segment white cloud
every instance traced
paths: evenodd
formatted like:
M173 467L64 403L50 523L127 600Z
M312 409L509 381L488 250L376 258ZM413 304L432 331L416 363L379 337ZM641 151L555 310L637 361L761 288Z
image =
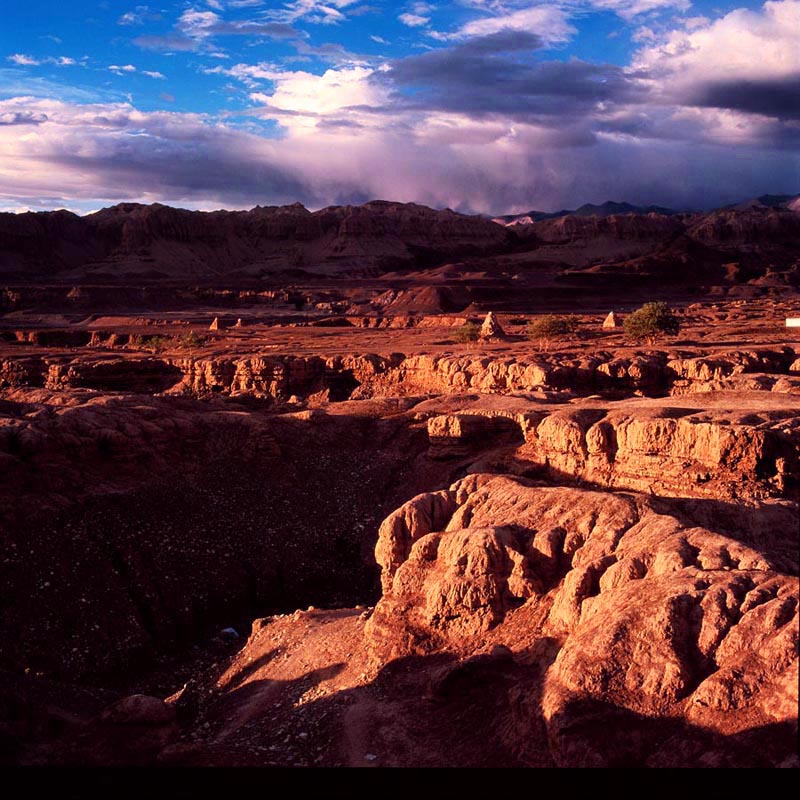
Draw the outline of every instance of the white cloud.
M18 65L25 66L32 66L39 65L41 61L31 56L25 54L17 53L7 57L7 60Z
M343 20L346 15L341 12L359 0L293 0L293 2L285 3L283 8L264 12L265 18L284 23L291 23L297 20L302 19L312 23L323 24L337 23Z
M255 93L250 96L254 101L291 114L283 119L283 124L293 130L303 130L315 127L318 116L332 114L356 106L378 106L388 101L388 93L385 88L368 80L374 71L370 68L357 66L326 70L321 76L302 71L287 71L252 68L247 73L252 77L260 77L273 81L275 89L272 93ZM357 113L350 111L347 116L351 121L363 124L363 120L357 120Z
M129 64L124 65L110 65L107 69L117 74L130 73L136 72L136 66Z
M410 13L406 13L399 15L398 20L408 27L421 27L426 25L430 22L430 18L428 17Z
M668 74L670 83L677 81L719 80L741 78L751 80L786 77L800 72L800 0L778 0L774 2L766 2L761 10L737 9L712 22L692 24L689 29L675 30L663 36L660 41L639 51L633 61L634 68L650 69L660 80Z
M571 38L578 30L568 22L569 16L567 11L559 7L551 5L542 5L517 10L509 13L486 17L469 22L462 26L454 35L458 37L466 37L485 36L505 30L518 30L537 34L545 41L550 43L563 42Z
M143 70L142 73L144 75L154 79L166 79L166 76L162 73L158 71L153 71Z

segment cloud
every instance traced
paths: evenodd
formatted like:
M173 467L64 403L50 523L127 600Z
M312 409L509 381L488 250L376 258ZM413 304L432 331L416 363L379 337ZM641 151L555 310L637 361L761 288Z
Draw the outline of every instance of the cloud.
M133 40L136 45L144 49L167 51L213 51L212 39L222 36L241 36L264 37L277 40L284 39L302 39L304 34L285 22L250 20L226 20L213 11L202 11L191 7L182 13L175 25L175 32L165 36L145 35L137 37Z
M374 70L364 67L347 67L327 70L321 75L300 71L285 71L273 69L250 70L249 74L271 80L276 85L272 94L258 93L251 95L251 99L275 109L309 115L312 124L316 117L345 109L367 108L384 105L388 100L388 90L378 84L368 81ZM358 111L351 111L354 120ZM298 120L297 125L305 124Z
M20 64L0 71L0 108L0 195L22 206L40 197L73 198L75 203L132 199L239 207L297 201L316 206L381 197L490 213L534 207L563 207L617 196L634 202L704 206L769 192L795 192L800 166L800 55L796 46L800 0L769 1L761 9L733 11L714 20L671 15L683 3L588 0L555 3L461 0L463 14L475 17L443 34L425 28L426 45L439 39L437 48L391 60L349 53L340 43L302 39L294 24L334 24L366 7L357 3L304 0L267 5L249 21L227 19L235 0L219 0L225 11L197 1L185 7L171 36L184 49L219 55L213 40L226 35L271 37L264 27L295 45L301 57L324 59L328 67L291 68L288 60L269 55L203 70L238 83L224 88L251 105L214 116L173 112L142 112L116 95L67 95L64 85L43 82ZM593 63L550 53L575 33L573 25L590 6L629 15L639 30L647 29L629 65ZM401 6L404 12L439 20L443 11L412 3ZM113 66L118 75L136 69L124 63ZM162 73L139 72L155 79Z
M489 35L508 30L535 33L544 41L550 43L558 43L566 41L577 33L577 29L568 22L569 14L567 10L555 5L536 5L511 12L485 17L468 22L456 31L450 38L460 38Z
M315 24L335 24L344 20L346 16L345 10L359 0L294 0L293 2L285 3L282 8L264 12L265 18L284 23L292 23L301 19L307 22Z
M33 111L5 111L0 113L0 125L4 126L23 125L38 125L47 121L48 116L44 113Z
M398 20L405 25L409 27L419 27L427 25L430 21L429 17L419 15L410 13L405 13L398 16Z
M217 14L211 11L199 11L191 9L184 12L179 19L176 28L189 38L196 40L202 40L222 35L265 36L276 39L297 37L300 33L291 26L283 23L242 20L228 21L224 20Z
M781 0L776 2L766 2L761 10L737 9L714 21L696 17L683 28L666 32L654 43L643 48L634 56L633 67L641 72L654 97L665 103L723 109L788 120L800 117L800 49L798 35L800 28L800 0Z
M656 202L668 205L712 205L770 191L791 193L800 158L796 150L768 151L741 143L732 159L729 147L711 143L640 139L609 133L587 138L580 125L566 125L560 130L500 119L482 120L458 114L436 114L376 128L360 128L361 120L342 110L357 91L375 91L352 76L352 86L322 113L323 126L287 128L283 140L267 139L200 115L169 112L142 112L125 103L77 105L31 98L0 101L0 115L40 114L33 137L13 134L14 126L0 127L0 194L25 202L38 197L70 198L71 205L129 200L240 207L301 201L312 207L379 197L492 213L539 206L556 208L619 196L634 202ZM296 74L285 77L281 95L269 98L298 114L306 114L312 91L305 77ZM342 84L343 76L330 76L325 85ZM742 159L747 159L748 170L741 170ZM702 108L688 111L702 116Z
M693 93L686 98L686 102L691 105L728 109L782 119L800 119L800 73L796 77L780 80L736 80L706 83L697 85Z
M25 54L18 53L7 56L7 60L15 64L23 66L32 65L30 66L40 65L41 61L31 56Z
M638 16L656 11L671 9L682 11L688 10L691 6L691 0L589 0L588 4L594 8L613 11L625 20L631 20Z
M137 5L134 9L123 14L117 19L117 24L121 26L137 26L145 24L145 22L159 20L162 14L153 11L146 5Z
M14 54L7 57L7 60L19 66L39 66L45 64L50 64L58 66L73 66L77 63L74 58L66 56L38 58L23 54Z
M779 0L775 2L766 2L761 10L737 9L712 22L699 19L685 28L669 31L654 44L639 51L634 58L632 66L648 70L655 79L693 83L701 79L707 81L723 81L737 79L763 79L784 78L800 72L800 47L797 42L800 29L800 0Z
M153 71L143 70L142 73L144 75L154 79L162 79L160 80L166 79L166 76L162 73L158 71Z
M90 104L77 106L56 101L20 98L10 101L0 101L0 114L31 114L47 116L36 124L36 137L21 137L10 133L11 127L0 127L0 193L21 198L52 196L80 199L138 199L148 201L158 199L209 201L215 198L240 206L282 197L313 198L301 178L282 168L273 143L252 135L221 126L200 115L165 112L141 113L128 104Z
M438 49L392 62L387 70L375 73L371 80L394 89L396 105L400 108L454 112L476 115L497 114L512 120L536 121L541 124L557 124L586 114L600 102L620 102L633 100L641 90L622 68L608 65L598 65L576 60L540 62L530 61L530 55L546 46L537 34L511 30L504 30L451 47Z

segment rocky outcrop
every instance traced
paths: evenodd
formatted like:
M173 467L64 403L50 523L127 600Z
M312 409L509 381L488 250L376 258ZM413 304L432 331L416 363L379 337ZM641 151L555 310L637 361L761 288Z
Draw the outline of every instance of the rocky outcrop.
M362 387L359 394L363 396L377 396L419 394L448 394L473 391L484 393L506 393L544 389L567 389L582 393L605 389L622 388L654 391L664 385L666 354L654 351L621 358L602 352L583 357L566 357L555 354L532 355L523 358L509 357L442 355L411 356L403 360L396 368L378 375L373 382Z
M619 323L615 314L613 311L610 311L604 320L602 325L602 329L615 329L619 327Z
M0 360L0 389L27 387L40 387L44 385L47 366L43 357L31 356L30 357L12 358Z
M642 491L655 495L672 497L745 498L796 496L800 483L800 416L792 404L759 415L745 411L708 413L694 408L678 408L651 401L625 411L624 402L603 407L595 401L579 406L546 408L524 407L481 411L477 409L432 417L427 420L431 457L446 459L462 458L472 452L477 454L476 442L480 442L482 449L506 447L506 458L513 457L518 469L532 471L555 480Z
M487 341L502 341L506 339L506 334L493 312L489 311L487 314L481 326L479 334L480 339Z
M432 417L427 420L428 439L430 443L429 454L432 458L445 459L462 457L470 452L476 452L490 448L496 448L505 444L521 444L525 439L517 419L501 414L494 415L486 414L453 414Z
M789 347L778 351L734 351L722 353L711 357L697 357L670 361L666 366L672 382L670 394L676 397L689 394L728 391L769 391L794 395L800 394L800 382L792 372L792 364L795 354Z
M741 422L720 416L667 407L656 408L635 413L613 411L607 414L597 409L556 411L534 426L528 424L526 433L527 457L554 473L606 486L622 487L666 496L753 497L792 493L800 484L800 468L797 457L800 431L796 411L790 409L772 419L740 414Z
M530 485L508 477L478 474L452 486L448 492L416 498L404 515L406 548L396 547L397 525L386 520L376 553L384 568L384 595L364 629L370 651L379 664L393 658L445 650L465 655L502 645L523 656L538 641L556 641L556 655L546 660L540 690L521 679L512 690L513 721L507 730L508 745L525 762L536 763L541 740L532 734L543 719L554 761L560 766L669 765L688 757L685 747L676 755L663 748L664 737L681 735L704 746L688 760L706 766L728 764L738 756L735 742L702 740L710 732L730 737L761 726L797 725L798 580L781 572L769 554L750 544L744 526L735 538L692 524L665 505L641 495L620 495ZM439 509L438 519L425 515L416 529L411 508L432 507ZM777 513L776 521L785 526L787 509L763 507L761 514ZM597 735L603 726L618 731L613 738ZM774 757L779 762L791 755L784 745ZM788 542L795 537L784 528L774 533Z
M246 395L285 402L293 396L304 398L314 397L319 400L344 400L349 398L361 384L370 382L378 375L397 364L397 358L387 358L372 354L324 357L258 356L239 358L215 357L207 359L182 358L169 361L183 373L183 381L173 388L176 392L204 396L210 393L223 393L233 396Z
M112 391L151 394L165 391L175 386L181 380L181 372L175 367L163 360L154 358L146 359L116 358L103 358L77 359L68 362L57 360L48 360L44 385L46 389L57 390L68 388L85 388Z

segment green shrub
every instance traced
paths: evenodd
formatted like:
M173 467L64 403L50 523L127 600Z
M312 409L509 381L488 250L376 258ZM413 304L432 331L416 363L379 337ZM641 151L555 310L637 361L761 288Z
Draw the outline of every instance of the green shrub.
M647 303L624 319L624 329L627 336L637 341L644 341L651 345L664 335L676 335L680 327L679 320L672 312L665 302L658 301Z
M473 322L467 322L455 331L454 337L456 342L463 343L474 342L478 340L480 332L480 326Z
M196 331L188 331L177 337L177 345L182 348L193 349L203 345L206 341L206 336L200 336Z
M167 348L168 340L165 336L154 335L149 337L143 337L141 340L141 346L142 348L151 350L155 352L159 352Z
M557 315L542 315L534 318L528 323L527 336L532 341L537 341L544 346L554 339L566 338L574 334L578 326L578 320L576 316L572 315L561 316Z

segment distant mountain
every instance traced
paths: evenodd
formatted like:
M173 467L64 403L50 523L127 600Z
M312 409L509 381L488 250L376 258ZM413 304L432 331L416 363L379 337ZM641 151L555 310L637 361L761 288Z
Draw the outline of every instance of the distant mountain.
M329 273L411 267L471 256L502 253L515 243L513 234L487 219L411 204L375 201L359 206L332 206L312 213L299 203L280 207L256 207L249 211L192 211L160 205L120 204L83 217L64 211L0 215L0 276L19 279L42 275L67 279L138 277L147 279L256 277L272 273L299 270Z
M766 208L798 210L800 207L800 194L792 195L774 195L766 194L759 197L741 203L729 205L724 207L725 209L742 210Z
M523 214L498 216L493 219L504 224L530 224L538 221L568 216L589 217L604 217L629 214L644 215L652 213L668 216L681 213L672 209L654 205L638 206L625 202L607 201L599 205L587 203L574 210L563 209L556 212L544 212L533 210Z
M575 270L613 280L720 281L728 274L785 285L800 284L800 195L766 195L735 206L699 213L676 213L660 207L611 202L550 214L531 211L528 215L508 217L514 224L406 203L375 201L358 206L333 206L312 212L298 203L279 207L256 207L248 211L192 211L160 205L120 204L83 217L64 211L0 215L0 278L5 283L67 282L77 284L129 281L204 281L223 282L305 274L345 278L371 276L403 270L411 271L471 260L477 271L507 270L508 264L546 264L574 278Z

